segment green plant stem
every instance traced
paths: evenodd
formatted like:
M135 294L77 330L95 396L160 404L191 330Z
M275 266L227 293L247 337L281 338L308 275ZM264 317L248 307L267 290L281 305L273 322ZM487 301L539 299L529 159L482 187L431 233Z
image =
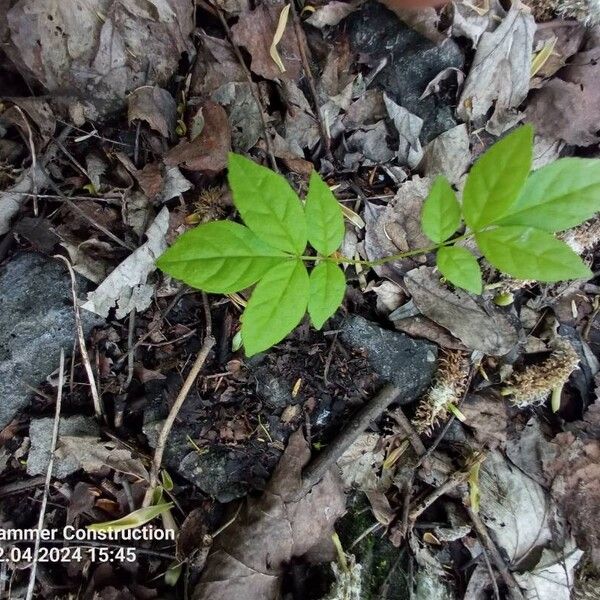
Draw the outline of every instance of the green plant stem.
M435 244L430 246L416 249L381 258L373 261L363 260L355 260L343 256L339 257L331 256L327 257L313 256L301 256L302 261L318 261L325 260L339 264L362 265L368 267L378 266L413 256L427 254L441 248L472 237L473 233L468 233L439 244Z

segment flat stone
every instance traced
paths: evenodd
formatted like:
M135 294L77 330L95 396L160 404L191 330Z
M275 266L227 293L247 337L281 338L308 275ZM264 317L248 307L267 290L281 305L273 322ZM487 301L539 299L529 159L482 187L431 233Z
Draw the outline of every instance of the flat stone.
M447 97L443 94L432 94L420 99L428 84L440 73L446 69L452 68L461 69L464 62L464 56L456 43L449 38L440 44L436 44L405 24L393 13L378 2L371 1L364 4L362 8L351 15L343 23L348 29L350 43L354 52L369 55L371 64L375 65L385 59L386 63L373 80L371 86L381 88L397 103L424 120L421 136L421 142L426 143L457 124L453 115L452 94Z
M399 403L404 404L410 403L426 391L436 370L437 354L437 346L427 341L414 339L402 333L388 330L357 315L352 315L345 322L340 331L340 338L345 345L364 352L371 367L383 380L396 386L401 392Z
M54 423L54 418L32 419L29 430L30 446L27 461L27 474L33 476L46 473L50 459L51 445ZM99 439L100 431L99 426L93 418L82 416L75 416L60 419L59 436L71 436L79 438L90 438L94 440ZM56 456L53 471L54 477L62 479L82 468L78 458L68 454ZM60 446L60 437L58 443Z
M0 428L5 427L17 413L28 404L32 390L26 386L36 387L58 367L61 346L67 356L71 353L75 337L75 326L70 277L66 268L61 262L37 253L27 252L16 255L0 271ZM92 327L103 322L98 316L82 310L81 314L85 336L89 333ZM79 293L86 292L87 285L85 281L78 280Z

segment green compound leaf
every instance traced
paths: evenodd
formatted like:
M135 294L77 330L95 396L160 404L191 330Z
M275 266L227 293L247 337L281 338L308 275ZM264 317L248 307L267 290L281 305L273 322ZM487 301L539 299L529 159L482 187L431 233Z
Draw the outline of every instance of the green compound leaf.
M324 261L317 265L312 271L310 275L310 294L308 302L308 311L313 325L317 330L321 329L326 320L334 314L341 304L343 300L346 286L346 282L344 273L339 266L332 262L328 261Z
M496 221L507 214L517 199L531 168L533 140L533 128L529 125L524 125L496 143L476 161L467 178L463 195L463 211L465 220L468 226L475 231Z
M437 243L445 242L458 228L460 224L461 214L461 210L455 194L448 180L442 176L438 176L434 182L427 198L424 203L421 215L421 224L423 231L429 239Z
M285 178L271 170L257 164L241 155L229 153L228 178L232 193L234 203L247 226L260 238L270 245L284 251L299 255L304 252L307 242L307 228L303 208L298 197Z
M345 231L342 210L330 189L317 172L313 170L310 177L309 186L305 204L305 212L308 231L308 239L311 245L323 256L328 256L337 250L342 243Z
M183 234L157 261L157 266L163 271L195 288L215 293L232 293L246 288L255 283L271 268L286 257L284 253L266 244L245 226L229 221L218 221L201 225Z
M304 263L300 260L287 260L270 269L257 285L242 316L242 323L241 334L247 356L251 356L269 348L283 339L297 326L306 312L309 294L309 278Z
M600 162L596 159L562 158L532 173L527 180L516 203L505 217L497 222L502 225L517 225L530 226L550 232L561 231L577 225L590 218L600 210Z
M530 279L546 282L584 278L590 278L592 273L577 254L565 243L555 238L551 234L534 228L517 226L498 227L476 234L476 240L480 249L488 261L501 271L516 278L526 280Z
M476 259L469 251L462 247L458 246L448 246L439 249L437 255L437 266L441 273L453 284L475 294L480 294L482 290L482 279L480 267Z

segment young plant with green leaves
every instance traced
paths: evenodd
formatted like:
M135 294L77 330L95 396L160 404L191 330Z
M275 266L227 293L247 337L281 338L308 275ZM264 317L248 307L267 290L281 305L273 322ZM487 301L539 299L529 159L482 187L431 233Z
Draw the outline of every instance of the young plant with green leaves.
M319 329L342 303L346 282L340 264L359 264L370 267L395 261L406 257L435 252L438 270L451 284L476 294L482 292L482 276L478 258L460 242L471 239L489 263L501 272L518 279L548 282L591 277L591 271L571 248L553 235L579 224L595 215L600 208L600 160L573 158L560 159L531 173L534 129L526 124L499 141L476 161L467 177L461 204L446 177L441 176L436 179L424 204L421 217L422 229L433 244L373 261L353 260L338 254L344 235L343 215L339 204L324 181L313 170L304 204L284 177L237 154L229 154L228 176L234 203L245 225L226 220L207 223L185 233L158 259L158 266L168 274L206 292L228 294L255 286L242 317L242 338L247 356L264 351L280 341L298 325L307 311L314 326Z

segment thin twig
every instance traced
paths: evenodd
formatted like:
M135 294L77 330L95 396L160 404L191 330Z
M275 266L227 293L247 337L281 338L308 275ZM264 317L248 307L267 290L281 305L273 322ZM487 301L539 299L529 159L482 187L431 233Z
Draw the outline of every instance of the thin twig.
M38 195L37 172L37 162L35 146L32 131L28 120L20 107L16 105L14 107L19 113L24 122L27 129L30 149L32 160L32 171L31 169L33 189L33 203L34 215L38 217L38 201L37 203Z
M128 374L124 389L128 389L132 381L133 377L134 365L135 351L132 351L133 342L133 338L135 331L135 318L136 312L135 307L131 312L129 316L128 339L128 351L127 355L128 359Z
M71 279L71 286L77 335L81 356L89 383L93 401L95 415L97 419L102 419L103 415L103 409L89 355L87 351L79 307L76 278L75 273L69 260L61 255L55 255L54 257L63 261L68 268Z
M299 50L303 68L313 100L315 111L324 148L324 152L327 159L333 161L331 150L331 141L328 129L323 120L317 91L308 56L308 50L303 29L293 0L290 4L294 30Z
M494 596L495 600L501 600L500 594L494 571L489 559L487 551L485 546L481 545L482 553L486 567L488 571L494 592Z
M373 421L392 403L398 400L401 392L397 387L388 384L357 413L348 424L334 439L305 469L302 476L303 484L298 497L306 495L310 490L336 462L369 425Z
M403 429L417 456L422 457L427 451L427 450L421 439L409 420L404 413L401 407L399 407L395 410L390 412L389 415Z
M55 453L58 438L62 400L62 394L64 383L64 364L65 362L64 349L61 347L59 367L59 375L56 404L49 459L37 528L39 533L43 528L54 463ZM26 596L26 600L32 600L35 586L38 556L40 547L40 535L35 538L33 559L32 562L28 587Z
M219 5L211 3L218 16L224 29L230 43L244 73L250 88L254 100L257 106L261 121L267 154L273 170L278 172L279 170L275 157L271 140L268 131L268 127L258 89L246 64L238 46L234 41L232 34L226 19Z
M482 544L486 549L493 562L512 596L518 600L525 600L521 590L513 575L508 568L494 542L489 534L485 525L477 513L468 507L468 513L474 526L480 540Z
M206 360L211 350L215 344L215 340L212 334L212 322L210 314L210 308L207 297L203 293L203 299L206 317L206 331L204 340L202 346L190 371L187 376L179 393L161 429L155 450L150 471L149 485L144 498L143 503L144 507L150 506L153 494L158 482L159 473L161 468L163 456L171 429L184 402L192 388L198 375L203 367Z

